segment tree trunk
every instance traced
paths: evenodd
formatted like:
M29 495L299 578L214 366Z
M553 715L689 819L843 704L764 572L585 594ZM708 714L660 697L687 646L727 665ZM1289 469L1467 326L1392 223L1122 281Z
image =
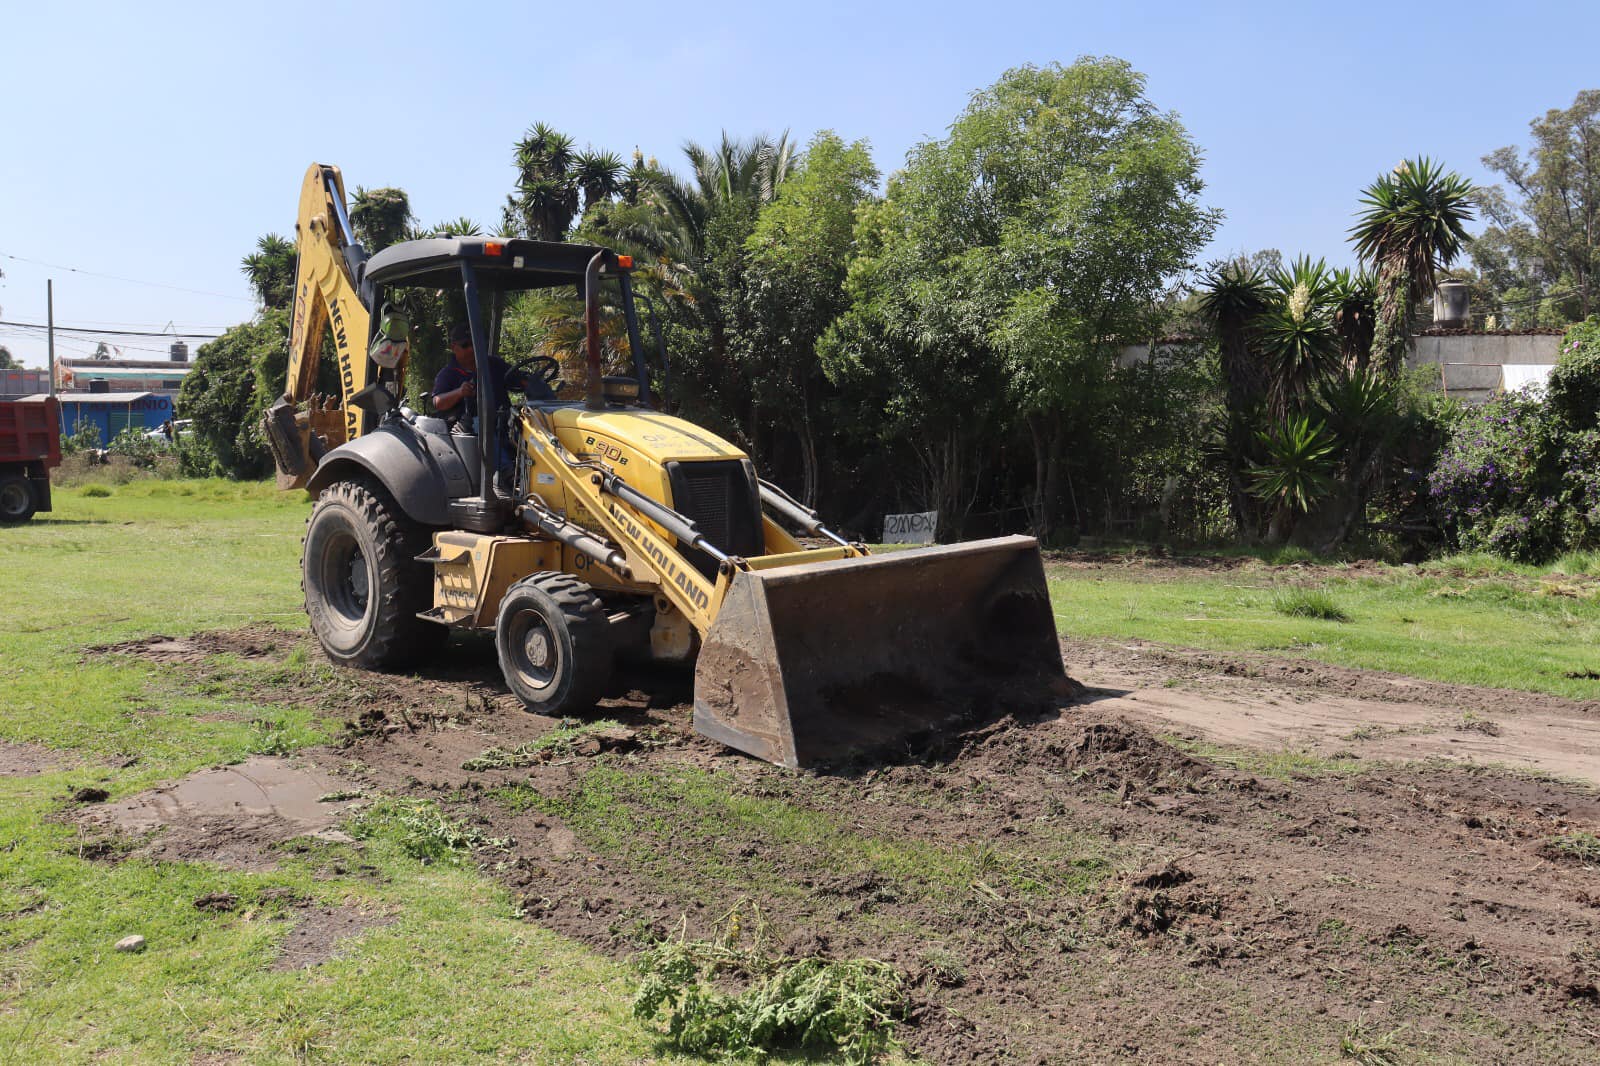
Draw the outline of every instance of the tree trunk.
M1034 488L1031 500L1027 506L1030 528L1035 536L1042 539L1049 534L1049 518L1046 500L1046 486L1048 478L1048 449L1040 415L1030 415L1027 420L1034 454Z

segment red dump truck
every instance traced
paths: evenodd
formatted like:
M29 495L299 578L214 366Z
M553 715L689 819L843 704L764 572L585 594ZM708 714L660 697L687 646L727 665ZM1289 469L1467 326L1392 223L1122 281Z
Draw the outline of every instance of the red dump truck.
M49 470L61 464L59 400L52 396L35 396L21 399L0 399L0 523L13 524L29 520L37 511L51 511Z

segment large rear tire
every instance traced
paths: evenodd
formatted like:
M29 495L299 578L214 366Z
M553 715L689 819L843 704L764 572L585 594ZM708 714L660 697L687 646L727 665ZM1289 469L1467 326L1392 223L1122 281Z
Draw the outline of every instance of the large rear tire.
M0 476L0 523L15 524L27 521L34 515L37 508L37 500L31 483L27 477L21 474L12 473Z
M605 606L590 586L567 574L548 572L529 576L512 585L500 602L496 630L497 654L507 685L529 710L552 717L588 712L603 693L612 673L614 653Z
M340 481L329 486L320 495L307 523L302 564L305 605L312 629L327 655L338 664L365 669L384 669L410 663L446 636L442 629L416 617L432 603L432 575L428 565L414 561L429 543L426 529L408 519L383 488L363 481Z

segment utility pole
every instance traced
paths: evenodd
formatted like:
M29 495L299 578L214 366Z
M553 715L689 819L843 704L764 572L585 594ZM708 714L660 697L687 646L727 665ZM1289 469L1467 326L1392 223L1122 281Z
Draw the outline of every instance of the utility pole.
M47 335L48 357L49 394L54 397L56 393L56 369L53 318L53 279L47 279Z

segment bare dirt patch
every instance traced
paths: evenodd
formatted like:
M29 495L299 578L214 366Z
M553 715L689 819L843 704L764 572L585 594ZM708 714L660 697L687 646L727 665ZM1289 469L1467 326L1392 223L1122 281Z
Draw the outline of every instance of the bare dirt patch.
M11 777L30 776L53 771L70 765L68 758L63 754L37 744L0 740L0 777Z
M217 654L231 654L247 659L264 659L285 654L299 643L299 636L268 626L248 626L229 630L207 632L184 638L156 635L115 644L95 646L89 649L90 654L125 654L156 661L198 664Z
M1518 691L1438 683L1385 673L1254 654L1226 655L1141 642L1063 641L1063 656L1105 710L1127 714L1157 729L1221 744L1273 750L1290 749L1325 758L1346 757L1392 760L1442 759L1466 764L1507 766L1600 784L1600 703Z
M136 851L153 858L215 863L232 869L259 870L275 866L273 846L296 837L331 831L350 806L349 801L325 801L348 784L324 772L275 757L256 756L239 765L200 771L175 783L83 811L80 823L142 839Z
M367 913L351 905L334 906L307 906L294 912L295 922L280 948L280 953L271 968L280 971L308 969L338 956L349 941L370 929L391 924L393 919L387 915Z

